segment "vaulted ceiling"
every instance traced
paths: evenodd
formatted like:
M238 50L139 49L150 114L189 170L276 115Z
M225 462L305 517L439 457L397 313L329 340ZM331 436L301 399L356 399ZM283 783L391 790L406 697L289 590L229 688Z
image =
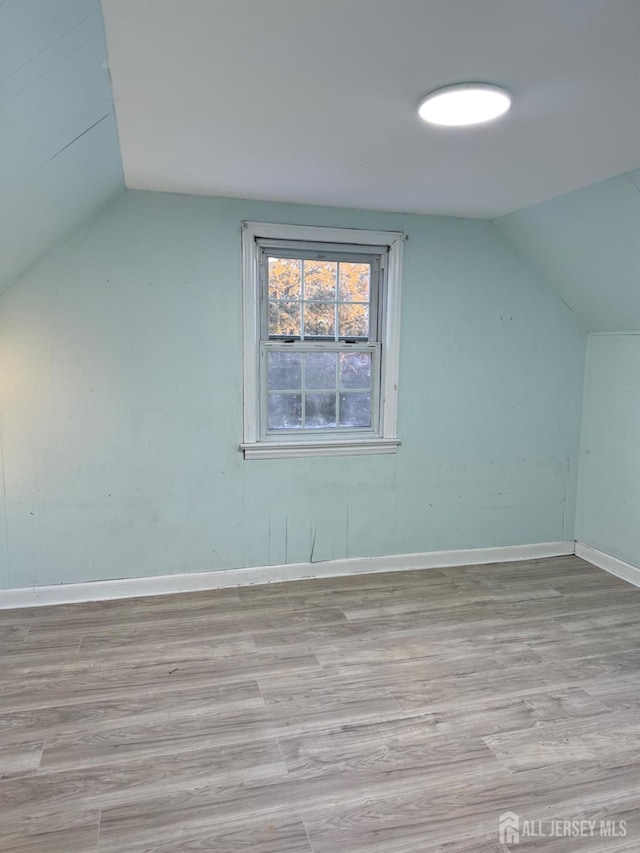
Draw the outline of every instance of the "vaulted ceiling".
M498 219L496 223L502 232L559 292L563 299L576 313L587 329L597 331L640 331L640 169L590 186L584 189Z
M0 3L0 113L4 156L0 172L0 290L87 218L124 190L121 153L127 187L489 218L558 292L589 330L640 330L640 3L629 0L395 0L104 0L109 67L99 0L5 0ZM503 82L514 94L513 112L497 123L469 130L433 129L421 123L414 112L420 96L435 86L465 79Z
M640 166L640 2L632 0L311 0L103 0L109 55L126 182L128 187L409 212L492 218L529 206ZM421 96L438 86L471 79L504 84L513 94L513 109L502 119L483 127L450 129L424 125L415 112Z
M2 156L0 160L0 291L81 222L125 189L106 56L103 22L99 0L5 0L0 5L0 116Z

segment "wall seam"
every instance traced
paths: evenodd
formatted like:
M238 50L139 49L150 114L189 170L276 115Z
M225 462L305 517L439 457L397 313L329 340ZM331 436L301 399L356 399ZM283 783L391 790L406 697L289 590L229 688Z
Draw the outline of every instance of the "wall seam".
M582 501L584 489L584 450L586 417L587 395L588 391L587 387L589 359L590 352L589 339L592 335L588 334L584 362L582 408L580 424L580 430L578 460L578 469L576 499L576 513L575 518L574 533L576 541L581 540L581 527Z

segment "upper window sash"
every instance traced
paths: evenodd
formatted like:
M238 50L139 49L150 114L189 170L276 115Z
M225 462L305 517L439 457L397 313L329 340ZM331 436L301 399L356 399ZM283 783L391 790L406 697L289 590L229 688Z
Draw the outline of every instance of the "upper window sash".
M376 253L351 251L361 247L332 244L317 244L295 245L291 242L278 241L281 245L276 248L263 246L263 241L256 241L259 251L260 305L260 340L308 340L381 342L382 336L382 321L380 308L383 303L384 274L388 249L383 247L376 247ZM293 259L366 264L370 267L369 296L368 302L341 300L338 286L335 300L304 299L302 292L300 299L287 300L302 304L324 304L336 306L335 334L331 336L303 336L292 334L269 335L269 308L270 302L269 285L269 258L274 259ZM366 304L368 308L368 336L341 334L338 322L339 306L347 306L351 304ZM317 245L323 245L324 249L318 249Z

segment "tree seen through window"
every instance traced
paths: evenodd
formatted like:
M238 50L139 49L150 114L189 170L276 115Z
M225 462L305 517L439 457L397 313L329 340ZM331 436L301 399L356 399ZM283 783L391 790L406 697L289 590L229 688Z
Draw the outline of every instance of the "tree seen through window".
M268 322L270 338L324 339L341 340L350 339L367 340L369 336L370 290L371 267L368 263L275 257L268 257Z

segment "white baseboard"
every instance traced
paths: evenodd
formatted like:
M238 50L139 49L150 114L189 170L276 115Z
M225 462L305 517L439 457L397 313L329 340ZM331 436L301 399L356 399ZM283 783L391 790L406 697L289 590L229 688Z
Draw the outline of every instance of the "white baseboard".
M637 587L640 587L640 568L621 560L593 547L581 542L576 542L575 547L575 554L593 565L606 571L628 582Z
M221 570L217 571L74 583L37 587L0 590L0 609L40 606L91 601L129 598L296 580L417 569L432 569L459 566L530 560L574 554L574 541L555 542L476 549L429 552L376 557L353 558L311 563L303 563Z

